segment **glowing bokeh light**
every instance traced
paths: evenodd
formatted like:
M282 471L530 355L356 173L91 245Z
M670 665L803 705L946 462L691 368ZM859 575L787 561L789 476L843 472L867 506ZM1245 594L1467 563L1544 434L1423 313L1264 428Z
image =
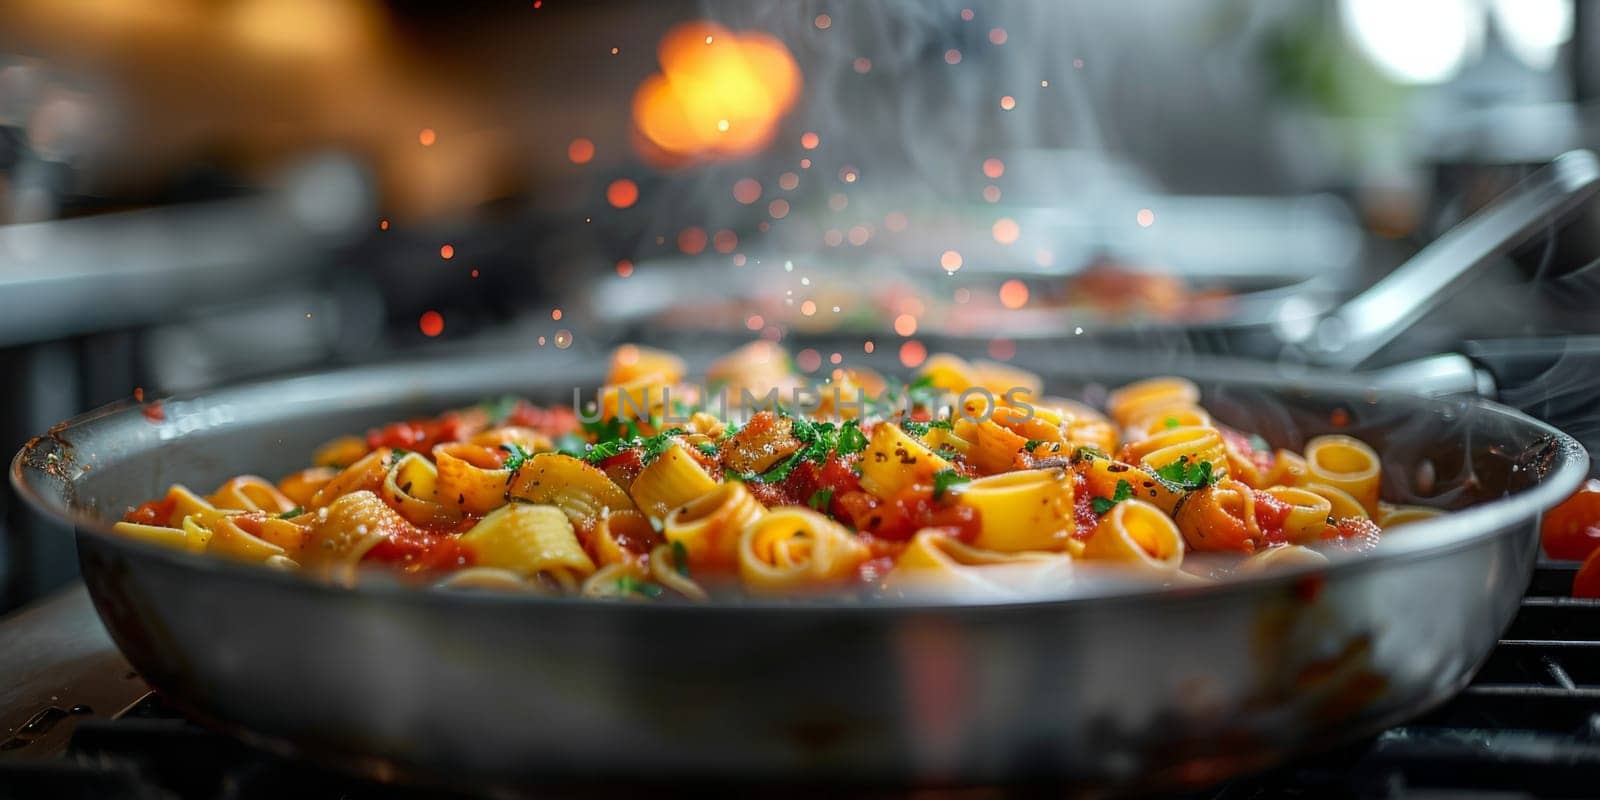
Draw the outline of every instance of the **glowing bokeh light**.
M817 307L814 301L810 300L806 300L801 303L800 309L803 316L812 316L816 313Z
M590 162L595 154L595 146L591 140L581 137L573 140L569 143L567 151L568 157L572 163L581 165Z
M718 231L712 238L712 244L714 249L720 253L730 253L738 247L738 236L734 231L727 229L723 229Z
M851 226L847 234L847 238L850 243L855 246L862 246L870 239L871 231L868 227L861 225Z
M1147 208L1138 210L1136 214L1136 222L1141 227L1150 227L1155 222L1155 216L1153 211Z
M1014 357L1016 353L1016 343L1010 339L998 338L991 341L988 346L988 353L991 358L1001 361L1008 361Z
M943 56L946 63L952 65L959 64L962 59L962 55L959 49L948 49Z
M796 364L803 372L814 372L821 367L822 359L820 353L814 349L808 348L797 353L795 358Z
M676 25L664 35L657 50L661 71L646 77L633 97L633 122L645 141L672 158L731 158L757 152L771 141L780 118L790 110L798 96L803 79L791 53L778 38L754 30L736 33L712 22L700 21Z
M1004 45L1008 39L1008 35L1004 28L997 27L990 30L988 34L988 39L992 45Z
M1000 158L991 157L985 159L982 163L981 168L984 175L991 179L998 179L1004 174L1005 170L1004 162Z
M389 220L385 218L386 219L380 219L379 224L379 229L382 231L387 231L389 228Z
M439 254L442 259L447 260L452 259L455 253L454 247L450 244L445 244L440 247Z
M865 353L870 354L874 352L875 348L875 343L871 340L866 340L863 344L863 349Z
M790 210L790 204L785 200L780 198L772 201L768 207L769 214L775 219L781 219L787 216Z
M436 337L440 335L444 328L444 320L442 316L438 311L432 310L427 310L419 317L419 329L425 336L432 337Z
M1016 278L1004 282L1001 286L999 292L999 298L1002 305L1009 309L1019 309L1026 305L1030 293L1026 284Z
M622 178L614 181L607 187L606 196L609 203L616 208L621 209L629 208L637 202L639 194L637 184L630 179Z
M896 333L903 337L908 337L914 335L917 329L917 321L915 317L910 314L900 314L895 319L893 323L893 327Z
M897 211L891 211L885 217L885 227L892 232L904 232L908 226L908 218L904 213Z
M554 345L559 349L567 349L573 344L573 334L570 330L564 329L559 329L554 336Z
M563 313L560 308L556 308L551 311L551 319L554 321L559 321L563 318Z
M1017 222L1009 218L1000 218L993 224L991 229L992 235L996 242L1005 245L1014 244L1020 237L1020 227Z
M763 317L759 315L750 315L746 321L746 327L750 330L754 331L761 330L765 324Z
M825 245L832 247L836 247L842 244L844 240L844 236L843 232L835 228L826 230L823 237Z
M809 150L816 149L820 144L820 136L815 132L804 132L800 139L801 146L805 149Z
M1001 109L1007 111L1013 110L1016 106L1016 102L1015 98L1009 95L1001 97L999 104Z
M859 74L865 74L871 71L872 65L871 60L865 57L859 57L854 60L852 65L855 72Z
M678 249L685 254L694 255L701 253L707 247L708 239L706 231L699 227L689 227L681 230L677 235L676 242Z
M902 344L899 351L900 362L907 368L914 368L919 366L925 361L927 354L925 346L916 340L909 340Z
M782 189L787 191L791 191L797 188L799 184L799 175L793 172L786 172L779 176L779 184Z
M733 196L739 203L747 205L753 204L759 200L762 192L762 187L758 180L746 177L736 181L733 187Z
M959 270L963 265L964 261L960 253L954 250L945 250L940 257L940 266L948 273L953 273Z
M630 277L634 271L634 265L632 261L628 259L621 259L616 264L615 268L618 275L623 278Z
M985 200L990 203L998 203L1001 198L1001 191L998 186L991 184L983 188L982 195Z
M823 13L825 14L818 14L813 21L816 28L820 30L826 30L831 27L832 21L830 15Z
M419 143L425 147L429 147L436 143L437 137L436 132L431 128L424 128L419 131L418 138Z

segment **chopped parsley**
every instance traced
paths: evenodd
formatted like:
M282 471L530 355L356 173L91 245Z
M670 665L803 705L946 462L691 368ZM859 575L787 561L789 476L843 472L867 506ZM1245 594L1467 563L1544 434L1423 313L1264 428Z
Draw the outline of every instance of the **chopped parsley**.
M1074 452L1072 456L1072 462L1080 462L1088 460L1111 460L1109 455L1095 447L1089 446L1079 446Z
M1103 515L1110 511L1116 504L1131 498L1133 494L1132 485L1127 480L1118 480L1111 498L1094 497L1091 502L1091 506L1096 514Z
M739 479L750 482L775 483L783 480L802 462L823 463L831 453L846 455L864 450L868 440L861 432L857 421L849 420L840 425L829 422L817 422L791 416L791 433L801 444L799 449L764 473L737 475Z
M616 589L623 594L639 594L653 599L661 597L664 592L663 587L654 583L638 580L630 576L623 576L616 581Z
M1025 442L1024 449L1026 452L1031 453L1039 447L1048 444L1051 446L1049 452L1060 452L1061 446L1060 442L1051 442L1044 440L1030 439Z
M814 492L807 501L807 505L813 509L825 513L830 506L834 493L833 488L824 488Z
M718 449L716 445L708 441L698 442L697 449L705 455L715 457L718 453Z
M674 540L671 545L671 550L674 567L679 574L687 577L690 573L687 550L682 541Z
M926 436L930 430L940 429L953 430L953 425L949 420L939 419L924 422L907 419L900 423L901 428L907 432L919 437Z
M604 443L620 439L630 439L637 438L640 433L639 425L636 421L617 418L610 418L591 422L584 422L581 426L584 431L594 438L596 443Z
M1169 489L1175 492L1183 492L1194 491L1216 483L1222 477L1213 471L1212 463L1205 461L1191 462L1188 456L1181 456L1177 461L1155 470L1155 477Z
M649 437L635 437L627 439L613 439L595 444L589 448L582 458L592 464L601 462L632 449L642 449L641 462L646 465L667 451L673 444L673 437L684 434L684 430L680 428L673 428Z
M933 474L933 498L937 500L954 487L963 484L970 482L971 478L961 474L952 468L948 468Z
M299 516L306 512L303 506L297 506L277 515L277 519L291 519Z
M514 473L522 467L527 461L533 457L534 453L528 450L518 443L512 442L500 445L500 449L506 451L509 455L503 465L504 468Z
M571 432L566 432L559 437L553 442L556 452L576 458L583 458L588 443L581 435Z
M1163 422L1165 429L1174 429L1180 427L1180 421L1175 417L1166 417Z

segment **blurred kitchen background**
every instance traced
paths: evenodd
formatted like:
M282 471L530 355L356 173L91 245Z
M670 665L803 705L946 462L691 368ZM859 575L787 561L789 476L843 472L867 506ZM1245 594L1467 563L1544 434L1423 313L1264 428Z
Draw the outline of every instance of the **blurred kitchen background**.
M427 2L423 0L10 0L0 6L0 370L0 451L10 453L57 421L102 404L305 370L482 348L602 350L624 336L796 340L797 364L811 373L881 346L913 367L939 337L983 337L988 355L1008 359L1019 345L1117 333L1147 347L1225 348L1187 325L1233 314L1262 293L1284 342L1246 355L1282 359L1317 305L1367 285L1523 174L1571 148L1600 146L1600 0L1080 0L820 0ZM1557 344L1542 359L1580 357L1598 327L1593 260L1571 234L1510 260L1425 323L1387 361L1508 341ZM76 571L70 536L39 523L4 490L0 610L66 581ZM1557 402L1593 405L1595 372L1578 370Z

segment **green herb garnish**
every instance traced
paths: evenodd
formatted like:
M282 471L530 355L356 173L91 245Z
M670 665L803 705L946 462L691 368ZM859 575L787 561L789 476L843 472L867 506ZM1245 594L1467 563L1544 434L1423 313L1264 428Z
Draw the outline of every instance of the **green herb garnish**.
M834 493L833 488L824 488L814 492L807 501L807 505L813 509L819 511L826 513L831 504Z
M527 461L533 457L534 453L528 450L518 443L512 442L500 445L500 449L505 451L509 454L503 465L504 468L514 473L522 467Z
M671 550L674 567L679 574L688 577L690 573L687 551L685 546L682 541L674 540L671 545Z
M900 422L900 427L906 432L918 437L925 436L928 432L931 426L926 422L921 422L907 419Z
M1133 493L1131 484L1125 480L1118 480L1112 498L1094 497L1091 502L1092 508L1096 514L1103 515L1108 512L1117 504L1132 497Z
M1109 455L1102 451L1091 446L1080 446L1075 449L1071 459L1075 463L1087 460L1111 460Z
M623 576L617 580L616 585L618 591L624 594L639 594L653 599L661 597L664 591L663 587L655 583L640 581L630 576Z
M494 427L502 425L506 421L516 408L518 398L512 395L503 395L496 398L486 399L480 402L480 406L488 417L490 426Z
M717 446L708 441L705 441L698 443L697 448L704 454L708 456L714 457L718 455L718 450Z
M1174 429L1180 426L1180 421L1175 417L1166 417L1163 422L1165 429Z
M297 506L277 515L277 519L291 519L299 516L306 512L303 506Z
M831 452L843 455L858 452L866 446L867 440L854 419L837 426L830 422L817 422L798 417L791 417L791 434L801 443L801 447L785 459L763 473L738 475L739 479L749 482L774 483L784 480L801 462L824 463Z
M641 462L647 465L673 445L673 437L686 433L682 428L673 428L649 437L624 439L614 439L593 445L582 458L592 464L599 463L631 449L642 449Z
M939 499L948 491L956 486L970 482L971 478L961 474L950 467L935 473L933 477L933 499Z
M1188 456L1181 456L1177 461L1155 470L1155 477L1169 489L1175 492L1185 492L1198 490L1217 482L1222 477L1214 473L1212 465L1209 461L1191 462Z

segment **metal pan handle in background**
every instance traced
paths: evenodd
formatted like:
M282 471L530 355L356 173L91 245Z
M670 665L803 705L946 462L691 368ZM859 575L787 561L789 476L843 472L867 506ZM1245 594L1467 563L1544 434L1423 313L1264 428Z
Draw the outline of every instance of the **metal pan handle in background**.
M1354 369L1410 328L1415 322L1462 287L1475 274L1590 199L1600 188L1600 159L1588 150L1573 150L1557 157L1427 246L1374 285L1325 316L1302 347L1311 363L1345 369Z

